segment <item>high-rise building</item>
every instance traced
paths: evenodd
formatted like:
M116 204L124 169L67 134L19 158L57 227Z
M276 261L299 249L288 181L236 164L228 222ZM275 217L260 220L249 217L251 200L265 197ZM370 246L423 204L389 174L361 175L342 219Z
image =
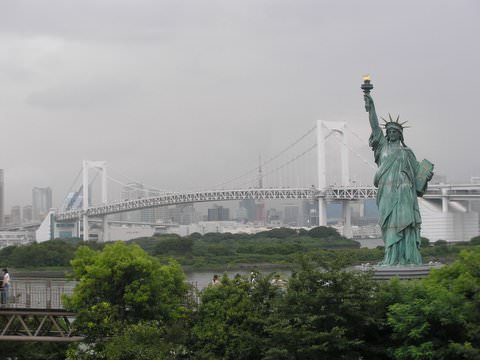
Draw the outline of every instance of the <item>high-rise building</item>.
M300 221L302 221L298 224L301 226L307 226L309 227L314 226L318 226L318 220L317 216L318 206L318 202L313 200L303 200L301 204L302 204L302 213L300 217Z
M215 205L214 208L209 208L208 211L208 221L226 221L230 220L229 211L229 209L221 206Z
M27 205L22 208L22 217L23 223L27 224L32 222L33 218L33 209L31 205Z
M266 215L267 219L267 223L270 224L280 224L281 220L281 214L278 209L272 208L268 210L267 211Z
M17 205L18 206L12 206L11 210L11 214L10 219L12 225L20 225L22 222L21 211L21 207Z
M169 214L171 222L183 225L187 225L192 223L195 219L195 210L193 204L181 204L169 209Z
M284 224L287 225L294 226L298 226L299 218L299 207L296 205L286 205L284 209Z
M252 222L256 220L256 207L255 200L253 199L243 199L242 201L241 199L239 206L242 208L246 209L247 215L247 219Z
M255 204L256 213L255 220L257 222L263 223L264 221L265 223L265 204L262 202Z
M0 226L2 226L5 224L4 219L5 215L4 210L4 170L2 169L0 169Z
M34 221L42 221L48 213L52 206L52 192L50 187L41 188L39 187L34 187L32 190L32 196L33 218Z

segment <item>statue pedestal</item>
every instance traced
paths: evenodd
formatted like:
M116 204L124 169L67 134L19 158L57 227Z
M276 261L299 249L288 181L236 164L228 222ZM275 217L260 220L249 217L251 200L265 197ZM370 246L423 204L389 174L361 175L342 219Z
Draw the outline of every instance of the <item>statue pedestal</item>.
M387 266L377 265L363 264L352 268L356 271L372 271L373 273L372 278L375 280L388 280L392 278L397 277L402 280L421 279L426 277L430 273L431 269L436 269L440 268L444 266L444 264L438 263L428 263L430 264L416 265L409 265Z

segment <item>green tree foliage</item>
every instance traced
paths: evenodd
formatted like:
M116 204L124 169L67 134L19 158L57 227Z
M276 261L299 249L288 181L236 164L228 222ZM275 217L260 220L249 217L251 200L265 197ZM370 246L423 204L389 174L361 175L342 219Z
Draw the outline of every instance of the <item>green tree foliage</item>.
M192 329L193 341L192 346L194 359L261 359L268 345L265 327L268 317L278 296L278 289L270 283L271 277L263 277L259 275L253 283L247 278L238 276L231 280L224 276L221 285L211 286L202 292L200 305L194 321L194 325Z
M55 240L50 241L20 246L11 246L0 250L0 258L2 259L2 263L10 267L23 268L48 267L67 267L74 256L75 250L77 246L75 241Z
M260 232L256 234L255 233L255 237L272 238L283 239L287 238L296 237L298 232L294 229L288 228L276 228L271 230L267 231Z
M336 229L329 227L324 226L321 226L310 229L308 232L309 237L320 238L325 238L323 239L330 238L336 238L340 237L340 236Z
M194 240L192 238L184 237L185 238L179 237L170 237L168 238L163 238L158 241L155 246L154 250L154 254L171 254L169 255L178 254L182 254L191 253L193 245Z
M391 351L395 359L480 359L480 249L461 252L460 257L454 264L432 272L430 276L422 282L403 285L402 297L388 309L388 322L393 332L392 336L393 344Z
M68 344L62 343L53 343L31 342L10 342L2 341L0 345L0 359L5 360L15 359L18 360L64 360L66 356Z
M194 321L193 332L193 358L198 359L355 359L363 358L374 359L384 359L384 346L379 330L384 322L381 317L386 313L377 307L378 301L378 287L367 274L342 271L337 266L321 271L304 261L302 270L291 277L287 288L272 280L272 275L266 277L258 276L253 282L244 277L237 277L232 280L224 277L221 285L209 287L203 291L197 315Z
M128 245L122 242L106 245L102 251L94 251L87 247L79 247L72 262L73 274L79 281L72 295L64 299L67 308L77 312L76 326L79 331L86 336L86 342L95 347L94 353L103 353L105 345L111 337L118 335L126 336L124 329L132 324L146 320L157 321L165 326L171 322L180 321L186 316L186 310L184 306L186 294L188 290L184 274L178 263L172 260L166 265L162 265L154 258L148 255L137 245ZM81 351L82 347L77 347L74 357L71 353L71 358L75 358ZM134 328L133 334L138 334Z
M105 346L104 354L107 360L158 360L177 359L183 357L187 354L187 350L184 345L178 344L178 339L173 339L173 335L178 335L178 332L172 332L171 329L176 327L173 324L172 328L167 328L157 321L144 321L134 324L126 324Z
M422 237L421 238L421 247L426 247L430 245L430 242L428 238Z
M470 241L471 244L474 245L480 245L480 236L475 236L477 237L473 237Z
M293 275L289 282L288 290L277 311L272 314L268 330L272 342L266 353L265 359L355 359L364 358L373 359L377 358L378 352L377 348L372 348L368 342L377 331L380 313L376 307L377 297L377 287L367 274L343 271L333 268L322 271L317 270L305 262L301 271Z

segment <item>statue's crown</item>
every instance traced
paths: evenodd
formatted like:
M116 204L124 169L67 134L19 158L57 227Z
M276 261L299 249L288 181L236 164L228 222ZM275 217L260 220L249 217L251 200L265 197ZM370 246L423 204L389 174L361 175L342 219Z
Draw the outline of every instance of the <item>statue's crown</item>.
M394 128L398 130L403 133L403 129L406 128L410 127L404 125L408 122L407 121L403 122L400 122L399 119L399 115L398 115L396 120L393 120L390 114L388 114L389 118L389 121L382 117L382 119L384 122L383 127L386 129L390 128Z

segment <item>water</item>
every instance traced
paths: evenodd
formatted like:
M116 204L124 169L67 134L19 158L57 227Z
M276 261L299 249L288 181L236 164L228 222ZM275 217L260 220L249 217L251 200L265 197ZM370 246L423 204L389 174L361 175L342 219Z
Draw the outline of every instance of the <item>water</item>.
M373 249L377 247L378 246L384 246L384 244L383 239L379 238L367 238L365 239L355 239L355 241L359 242L361 246L361 247L365 247L371 249Z

